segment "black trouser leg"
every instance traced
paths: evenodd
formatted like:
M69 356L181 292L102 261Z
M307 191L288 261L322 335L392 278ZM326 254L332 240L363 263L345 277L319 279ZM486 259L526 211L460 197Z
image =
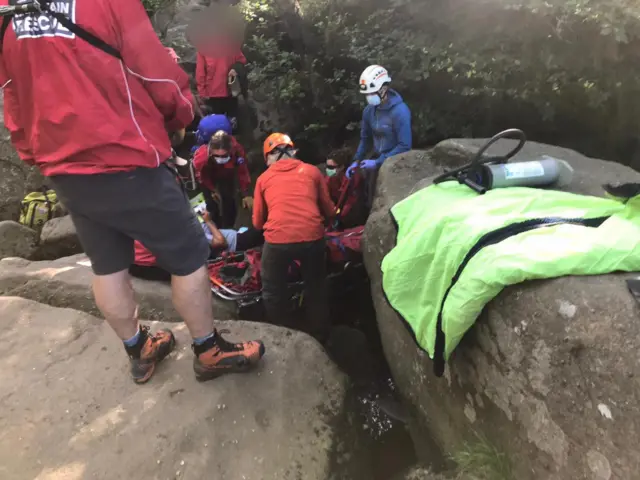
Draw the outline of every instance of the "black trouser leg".
M222 217L219 224L217 224L219 228L223 228L230 229L234 227L236 218L237 217L236 192L233 183L229 184L221 184L217 186L222 200Z
M263 232L252 227L250 227L242 233L238 233L236 240L236 251L243 251L260 246L264 244L264 239Z
M329 305L326 268L326 246L323 238L317 241L300 244L302 250L298 256L301 263L301 273L304 284L304 293L303 302L309 333L322 343L326 341L328 337L330 326Z
M272 244L265 242L262 252L261 268L262 284L262 296L268 320L272 324L284 326L288 328L295 328L292 316L290 299L288 287L288 273L289 267L293 259L288 245Z
M227 97L217 97L215 98L207 98L205 101L206 106L208 107L210 111L209 114L227 114L227 102L228 104Z
M365 206L368 212L371 210L375 196L376 187L378 172L378 168L374 169L366 169L362 171L364 178L364 182L365 186L364 190L365 194Z
M207 210L210 215L211 221L216 224L220 228L224 228L219 225L222 221L222 214L220 204L216 201L213 198L212 192L205 188L206 187L201 186L201 190L205 201Z

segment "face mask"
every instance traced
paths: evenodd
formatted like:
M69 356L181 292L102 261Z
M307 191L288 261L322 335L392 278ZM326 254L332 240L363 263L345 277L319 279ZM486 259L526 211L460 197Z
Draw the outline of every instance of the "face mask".
M221 164L219 165L225 164L230 161L230 156L225 156L227 157L214 157L217 164Z
M369 105L376 106L380 105L381 101L381 100L380 96L376 93L374 94L370 94L366 96L366 99Z
M335 168L328 168L327 166L326 170L326 174L328 177L332 177L332 176L336 175L337 171Z

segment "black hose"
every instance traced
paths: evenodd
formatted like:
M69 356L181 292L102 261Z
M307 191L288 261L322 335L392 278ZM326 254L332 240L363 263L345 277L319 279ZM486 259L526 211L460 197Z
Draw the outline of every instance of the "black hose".
M499 133L494 136L484 145L478 151L470 162L458 168L448 171L437 177L433 180L434 185L449 180L457 180L461 183L464 183L480 193L484 193L469 184L466 180L469 173L477 168L481 165L489 163L505 163L519 152L524 146L526 142L526 136L520 129L509 129ZM499 157L493 156L483 157L488 148L498 141L510 137L519 140L518 145L507 154Z

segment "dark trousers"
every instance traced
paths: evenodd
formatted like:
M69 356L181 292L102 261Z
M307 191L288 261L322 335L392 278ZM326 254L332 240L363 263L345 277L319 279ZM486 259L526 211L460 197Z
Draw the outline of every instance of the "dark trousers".
M225 229L229 229L234 227L237 215L236 192L234 183L220 183L217 187L223 205L218 204L213 198L212 193L203 187L202 191L208 211L211 216L211 220L215 223L218 228Z
M224 114L231 118L237 118L238 110L238 97L228 96L230 97L210 98L205 99L205 103L209 110L209 114Z
M273 244L265 242L262 253L262 291L263 299L268 318L271 323L304 331L310 334L322 343L326 341L330 325L326 271L326 248L324 238L316 241L287 244ZM304 285L303 302L306 318L306 322L302 324L293 318L293 308L288 287L288 274L290 266L296 260L300 261L300 269Z
M360 170L363 176L364 189L364 204L368 215L372 207L375 196L378 173L379 169L377 168L375 169L362 169Z

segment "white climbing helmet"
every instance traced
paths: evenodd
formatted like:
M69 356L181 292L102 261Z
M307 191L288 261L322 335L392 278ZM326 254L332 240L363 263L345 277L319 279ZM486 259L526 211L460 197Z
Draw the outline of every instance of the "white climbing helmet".
M391 78L385 68L379 65L371 65L363 71L360 77L360 93L365 94L371 94L379 91L383 85L391 81Z

